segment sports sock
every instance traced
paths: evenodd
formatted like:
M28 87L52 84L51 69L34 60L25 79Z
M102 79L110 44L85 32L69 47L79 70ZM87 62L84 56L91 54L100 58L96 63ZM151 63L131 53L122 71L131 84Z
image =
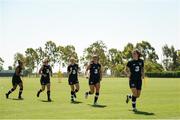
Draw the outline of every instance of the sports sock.
M49 101L50 98L50 91L47 91L47 95Z
M19 91L19 97L20 99L23 91L23 88L20 88Z
M136 108L136 97L134 96L132 96L132 107L135 108Z
M99 95L99 93L95 93L94 102L95 104L97 102Z

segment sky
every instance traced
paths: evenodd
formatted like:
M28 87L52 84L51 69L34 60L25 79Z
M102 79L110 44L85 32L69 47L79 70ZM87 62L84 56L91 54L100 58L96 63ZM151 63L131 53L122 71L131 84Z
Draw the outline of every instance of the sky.
M180 0L0 0L0 56L5 61L4 68L7 69L9 65L13 65L13 58L15 53L19 52L24 53L25 49L30 47L34 48L43 47L46 41L50 40L54 41L58 45L74 45L79 56L82 56L84 48L88 47L89 45L98 40L102 40L110 48L115 48L122 50L127 43L130 42L134 44L143 40L150 42L155 49L161 60L162 57L162 46L166 44L170 46L173 45L176 49L180 49Z

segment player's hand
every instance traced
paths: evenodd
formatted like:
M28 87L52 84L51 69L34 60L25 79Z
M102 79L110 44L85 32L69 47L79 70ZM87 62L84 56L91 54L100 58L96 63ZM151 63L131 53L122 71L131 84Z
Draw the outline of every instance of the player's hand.
M142 75L141 79L144 79L145 77L146 76Z

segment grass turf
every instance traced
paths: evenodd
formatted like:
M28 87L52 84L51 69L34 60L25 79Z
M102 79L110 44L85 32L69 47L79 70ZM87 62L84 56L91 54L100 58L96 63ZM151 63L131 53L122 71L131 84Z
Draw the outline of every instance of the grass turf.
M45 92L41 94L40 98L35 97L38 89L39 91L40 85L39 78L23 78L24 86L24 90L23 94L24 100L17 100L18 93L18 89L10 95L10 99L5 99L5 94L11 87L11 78L0 78L0 119L63 119L157 119L180 119L180 78L148 78L147 81L146 86L143 86L141 97L137 101L137 107L139 111L135 113L131 111L131 102L128 104L125 103L125 97L127 93L130 93L130 91L127 78L104 78L101 84L101 90L99 99L98 103L101 105L95 106L92 105L94 97L95 96L91 96L86 100L84 96L85 91L88 91L88 83L86 79L80 77L80 90L77 96L77 103L75 104L70 103L70 89L67 82L67 80L65 77L60 84L56 78L52 78L51 83L51 94L53 102L46 102L47 98Z

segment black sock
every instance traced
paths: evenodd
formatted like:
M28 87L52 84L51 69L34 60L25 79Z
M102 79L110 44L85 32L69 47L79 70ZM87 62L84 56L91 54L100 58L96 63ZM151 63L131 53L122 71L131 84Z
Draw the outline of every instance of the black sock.
M20 88L19 93L19 98L21 98L21 93L22 95L23 88Z
M73 99L75 92L73 91L71 91L71 99Z
M136 97L134 96L132 96L132 107L135 108L136 108Z
M8 94L8 95L12 93L15 89L11 88L13 89L9 90L7 94Z
M93 94L93 92L92 94L90 90L89 92L86 92L91 95Z
M79 92L77 91L79 90L75 89L75 93Z
M94 99L94 103L96 103L98 99L99 95L99 93L96 93Z
M42 91L41 88L38 92L39 93L43 92Z
M50 91L47 91L47 96L49 100L50 98Z
M132 99L132 95L128 95L129 98Z

